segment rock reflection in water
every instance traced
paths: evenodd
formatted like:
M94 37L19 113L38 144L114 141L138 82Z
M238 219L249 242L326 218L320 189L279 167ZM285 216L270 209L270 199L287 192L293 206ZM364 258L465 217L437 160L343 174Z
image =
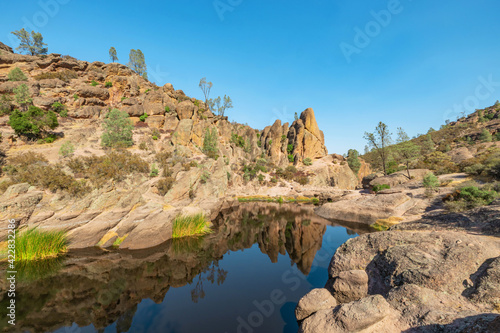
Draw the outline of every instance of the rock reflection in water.
M18 281L17 290L17 329L31 332L52 331L62 327L71 327L74 322L81 327L92 325L97 329L102 329L116 322L116 332L125 332L130 329L138 304L145 298L160 304L171 287L177 288L190 284L192 301L196 303L205 297L204 284L222 285L231 272L219 268L219 262L227 252L247 249L258 243L260 251L269 257L273 263L277 261L279 254L288 256L301 272L307 275L311 268L316 252L320 249L327 224L332 223L313 214L312 207L291 206L274 204L250 203L222 212L214 222L214 233L202 238L189 238L171 241L156 248L143 251L103 251L92 249L70 253L61 266L54 265L59 272L51 270L49 274ZM0 325L4 330L8 329L5 310L8 303L6 279L0 281Z

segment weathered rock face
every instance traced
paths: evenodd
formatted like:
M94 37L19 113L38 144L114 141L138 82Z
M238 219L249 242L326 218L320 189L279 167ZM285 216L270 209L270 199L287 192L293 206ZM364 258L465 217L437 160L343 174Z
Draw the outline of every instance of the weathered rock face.
M6 45L1 42L0 43L0 52L4 52L13 53L13 49L10 47Z
M308 317L312 314L318 311L323 310L334 308L337 304L336 300L328 290L323 288L314 289L303 297L299 302L296 308L295 312L296 318L300 321Z
M294 121L291 126L294 130L290 130L288 136L289 140L294 146L293 154L296 161L301 161L306 158L310 158L312 159L324 157L328 153L324 143L324 135L322 131L320 131L312 108L308 108L301 114L300 119Z

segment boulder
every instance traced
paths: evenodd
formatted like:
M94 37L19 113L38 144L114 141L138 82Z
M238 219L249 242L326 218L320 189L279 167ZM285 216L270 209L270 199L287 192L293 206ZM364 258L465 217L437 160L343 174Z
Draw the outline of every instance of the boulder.
M193 126L193 120L191 119L181 119L176 128L174 133L172 135L172 142L175 144L186 146L190 143L191 138L191 134Z
M125 106L121 109L124 111L132 117L139 117L143 115L144 113L143 105L137 104L129 106Z
M329 290L335 299L336 299L341 303L347 303L353 301L358 300L366 296L368 292L368 276L364 270L353 270L349 271L344 271L339 273L339 275L329 280L326 285L325 288Z
M61 88L67 86L67 83L59 79L45 79L38 81L39 83L41 88L48 88L52 89L57 88Z
M88 98L92 97L97 98L102 100L106 100L109 99L109 93L108 89L95 87L89 85L87 86L80 86L76 88L77 90L77 94L79 97Z
M179 121L176 115L174 114L166 114L164 122L164 126L163 129L167 131L172 132L176 129L179 123Z
M149 127L154 128L160 129L162 127L165 120L165 117L160 115L151 115L146 118L145 123L149 125Z
M33 104L37 107L47 110L51 108L52 104L59 102L59 99L50 97L37 97L33 98Z
M398 333L402 331L403 326L398 322L399 314L381 295L375 295L350 303L344 304L337 308L319 311L302 322L299 332L304 333L323 333L352 332L375 333L383 332L388 333Z
M322 288L314 289L300 299L297 306L295 310L295 315L297 320L300 321L308 317L318 311L333 308L337 305L337 301L327 289Z
M388 184L391 188L401 184L404 184L411 181L421 181L427 174L431 172L430 170L426 169L414 169L410 171L410 175L411 179L408 178L407 170L397 172L390 175L386 176L377 177L370 181L369 185L372 187L376 185Z
M195 106L190 100L186 100L182 102L181 102L176 106L176 110L179 120L187 119L191 119L193 117L195 110Z
M352 222L361 223L370 225L374 223L379 219L384 219L393 216L397 217L401 216L410 209L414 207L417 201L403 193L393 193L395 194L374 195L364 196L356 200L343 200L331 203L327 203L317 209L316 214L324 218Z

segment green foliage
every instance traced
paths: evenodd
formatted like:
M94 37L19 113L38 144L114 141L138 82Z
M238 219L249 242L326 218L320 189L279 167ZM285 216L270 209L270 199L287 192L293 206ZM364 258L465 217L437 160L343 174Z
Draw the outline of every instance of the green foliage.
M150 177L157 177L159 175L159 171L155 164L153 164L150 174Z
M172 187L175 181L175 180L173 177L169 176L161 179L156 183L156 187L157 187L159 192L161 196L165 196Z
M64 157L68 157L72 155L74 153L75 149L74 145L69 141L65 141L61 146L59 152L60 155Z
M44 47L48 44L43 43L43 36L39 33L32 31L31 34L23 28L20 30L12 32L19 40L19 46L15 49L21 52L25 52L26 54L33 55L42 55L47 54L48 48Z
M96 86L99 84L94 80L91 81L91 86L95 87Z
M138 155L125 151L111 151L107 154L103 156L93 156L72 158L67 163L68 167L75 173L90 181L97 188L101 187L109 181L112 180L118 182L124 180L127 176L132 174L136 177L140 174L146 174L150 171L149 164Z
M123 147L127 147L133 145L132 136L133 126L131 121L127 113L118 109L114 109L106 115L106 119L104 120L103 125L104 132L101 137L101 142L102 146L107 147L116 148Z
M75 101L79 99L79 96L75 93L73 96L73 97Z
M361 166L361 163L358 157L359 156L359 152L357 150L353 149L349 149L347 158L347 162L352 171L357 175Z
M158 140L158 136L154 135L152 137L153 140Z
M63 171L61 165L50 165L47 160L43 155L32 152L28 152L9 158L7 165L4 169L11 179L17 183L28 183L33 186L37 186L43 189L47 189L53 192L60 190L68 191L71 195L77 196L86 193L88 189L84 182L77 181L72 177L68 175Z
M227 109L233 108L231 97L224 95L222 101L220 96L215 99L214 100L210 99L206 102L208 103L210 109L217 112L219 116L223 117Z
M28 79L19 67L15 67L15 68L11 70L8 74L8 77L9 81L28 81Z
M200 182L203 184L204 184L210 179L211 175L208 171L204 171L201 176L200 178Z
M243 148L245 148L245 143L246 145L245 139L241 136L237 135L236 133L232 133L230 142L234 143L237 146Z
M170 109L169 106L165 106L165 111L166 113L170 113Z
M118 61L117 52L115 48L116 47L111 47L109 51L109 55L111 60L112 60L113 64L116 61Z
M288 154L292 154L292 153L294 149L294 145L292 144L288 144L287 147L287 152Z
M453 163L450 156L444 153L436 151L429 154L424 157L423 161L419 161L417 165L418 168L424 168L432 170L437 174L444 174L457 172L459 169L457 165Z
M104 86L106 87L104 88L109 88L113 87L113 86L112 82L108 81L106 81Z
M14 94L15 92L15 97L16 103L17 103L24 109L25 109L30 105L32 104L32 100L31 96L30 91L27 85L24 83L13 89Z
M145 121L148 116L145 112L144 114L139 117L139 118L141 122L145 122Z
M68 240L64 231L41 231L35 228L33 228L19 232L16 238L15 245L16 260L23 261L33 261L55 257L67 251Z
M68 115L68 111L65 105L59 102L52 104L52 111L53 111L57 113L62 117L67 117Z
M447 196L443 199L447 208L451 211L458 212L467 210L482 206L489 205L498 197L497 191L481 189L475 186L466 186L456 190L453 194Z
M390 185L386 184L378 184L373 186L372 190L376 193L385 189L390 189Z
M392 142L391 135L387 125L380 121L373 133L365 132L364 138L368 141L369 146L376 152L379 158L382 169L385 175L387 175L386 164L390 155L390 150L389 146Z
M288 155L288 159L290 163L294 163L295 159L294 155L290 154Z
M436 190L440 185L440 183L437 176L432 173L428 173L423 179L423 185L426 189L431 190Z
M479 136L479 140L482 142L491 142L492 140L492 136L490 132L486 129L483 129Z
M55 129L59 125L58 123L56 114L52 111L46 111L34 106L30 106L26 112L22 112L18 110L13 111L9 118L9 125L15 130L16 134L31 137L39 137L44 134L50 129Z
M134 50L133 48L130 52L129 56L129 60L128 67L135 71L138 75L142 76L143 78L147 80L147 68L144 55L140 49Z
M287 136L286 135L282 135L281 138L281 142L285 142L287 140Z
M78 75L76 71L67 69L63 69L63 70L55 72L48 72L44 73L34 76L34 79L38 80L51 79L59 79L65 82L69 82L73 79L79 78L78 77Z
M212 128L211 131L208 127L205 131L205 134L203 144L203 153L209 157L209 158L216 159L218 158L218 136L216 128Z
M309 158L305 158L303 161L303 163L305 166L309 166L313 164L312 159L308 157Z
M13 107L12 102L13 101L11 97L9 95L5 94L4 94L0 96L0 117L1 115L10 114L11 112Z
M271 145L272 147L273 140L269 140L268 143L269 148Z
M172 238L176 239L184 237L205 235L212 232L204 214L199 214L192 216L179 216L174 220L172 232Z

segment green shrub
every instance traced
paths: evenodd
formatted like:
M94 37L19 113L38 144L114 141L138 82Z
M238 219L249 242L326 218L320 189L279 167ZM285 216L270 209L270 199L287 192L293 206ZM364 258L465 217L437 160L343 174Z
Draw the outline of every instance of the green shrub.
M313 164L312 159L310 158L306 158L303 160L303 164L306 166L309 166Z
M451 211L456 212L472 209L474 208L491 204L498 196L498 192L491 190L487 190L481 189L475 186L468 186L457 189L453 194L447 196L443 199L447 208Z
M106 83L105 81L105 86L106 88L110 88L114 86L113 85L112 82L108 81Z
M208 171L204 171L201 176L200 178L200 182L203 184L204 184L210 179L211 175Z
M203 144L203 153L209 157L209 158L216 159L218 158L218 136L216 128L212 128L211 131L208 127L205 131L205 134Z
M376 193L385 189L390 189L390 185L386 184L378 184L373 186L372 190Z
M20 68L16 67L15 68L11 70L8 74L8 80L11 81L28 81L28 79L25 75Z
M292 154L292 153L294 149L294 148L293 144L288 144L287 147L287 152L288 154Z
M34 79L38 80L49 79L59 79L63 81L68 82L79 77L76 71L67 69L63 69L62 71L52 72L48 72L40 74L34 77Z
M16 259L20 261L30 261L50 258L55 257L65 252L66 252L68 243L66 235L63 231L41 231L38 229L34 228L19 232L16 238L15 247Z
M89 179L95 187L101 187L107 182L111 180L116 181L122 181L129 175L147 174L150 170L148 163L142 159L139 155L133 154L127 151L110 151L109 153L103 156L93 156L72 158L67 163L68 167L76 174L80 175L83 178Z
M56 140L56 136L52 134L49 134L48 136L43 139L45 143L52 143Z
M24 83L13 89L14 95L15 93L15 98L16 102L20 105L23 110L27 110L28 106L32 104L33 100L32 100L30 91L27 85Z
M212 232L204 214L198 214L193 216L179 216L174 220L172 232L172 237L173 239L192 236L198 236L207 234Z
M132 137L133 135L133 126L131 121L127 113L123 111L119 111L118 109L114 109L106 115L106 118L103 123L104 132L101 137L101 144L105 147L119 148L120 147L128 147L133 145Z
M357 150L353 149L349 149L347 158L347 162L351 170L357 175L361 166L361 163L358 156L359 156L359 152ZM388 164L388 169L390 169L386 172L389 174L392 170ZM396 164L396 169L397 167L397 162Z
M159 171L155 164L153 164L150 174L150 177L157 177L159 175Z
M492 140L492 136L490 132L486 129L483 129L479 136L479 140L482 142L491 142Z
M145 122L145 121L148 116L145 112L144 114L139 117L139 118L141 122Z
M72 155L73 154L75 149L73 144L69 141L65 141L61 146L59 152L60 155L64 157L68 157Z
M56 114L52 111L46 111L34 106L30 106L26 112L22 112L18 110L13 111L9 118L9 124L17 134L36 138L41 136L46 133L50 129L54 129L59 126Z
M301 185L305 185L309 183L309 178L306 176L300 176L296 178L296 181Z
M96 86L99 84L94 80L91 81L91 86L95 87Z
M153 135L152 138L154 140L158 140L158 137L155 135Z
M287 136L286 135L282 135L281 138L281 142L285 142L286 139L287 141Z
M423 186L428 190L433 190L435 191L440 185L440 183L437 176L436 176L432 173L428 173L423 179Z
M288 159L290 163L294 163L295 159L294 155L290 154L289 156L288 154Z
M259 174L258 176L258 180L260 184L261 183L265 180L265 176L263 174Z
M9 95L5 94L4 94L0 96L0 116L7 114L7 115L11 113L13 106L12 102L13 100Z
M157 182L156 185L161 196L165 196L172 187L175 181L174 178L170 177L164 177Z
M464 172L470 175L478 176L479 175L485 170L485 166L481 164L474 164L474 165L467 167L464 168Z
M73 96L73 97L75 101L79 99L79 96L75 93Z
M237 133L232 133L231 138L231 142L235 144L237 146L243 148L245 148L245 145L246 143L243 137L236 134Z
M166 113L170 113L170 109L169 106L165 106L165 111Z
M11 179L17 183L28 183L33 186L37 186L43 189L47 189L53 192L59 190L63 190L75 196L79 196L88 192L88 188L84 182L77 181L72 177L64 172L61 165L50 165L43 155L32 152L27 152L8 159L7 165L4 169Z

